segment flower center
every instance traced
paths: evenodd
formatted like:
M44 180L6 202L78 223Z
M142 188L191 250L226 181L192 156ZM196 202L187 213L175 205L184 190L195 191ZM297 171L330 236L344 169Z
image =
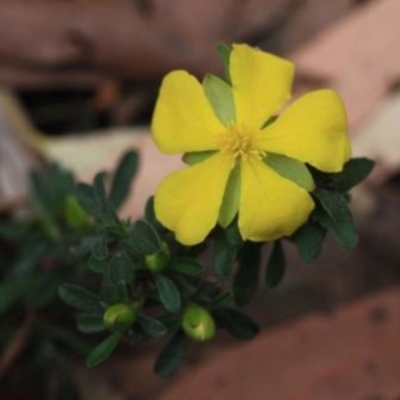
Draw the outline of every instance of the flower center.
M225 154L231 155L235 160L239 158L243 161L251 160L255 158L259 159L265 155L265 151L256 147L254 138L258 132L254 130L243 127L238 127L237 125L233 125L228 128L228 130L221 135L219 144L221 152Z

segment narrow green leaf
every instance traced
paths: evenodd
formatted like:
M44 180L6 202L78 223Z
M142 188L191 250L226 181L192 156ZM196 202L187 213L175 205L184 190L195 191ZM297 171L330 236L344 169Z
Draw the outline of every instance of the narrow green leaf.
M226 237L225 232L221 232L217 237L215 242L213 260L213 265L215 272L221 276L228 276L232 271L237 255L238 249L229 242Z
M284 251L282 245L280 241L276 241L272 250L267 267L266 272L266 282L269 287L276 287L282 280L285 274L286 267L286 263Z
M78 183L76 192L78 200L85 210L91 215L97 217L101 215L101 211L95 199L94 190L91 186L85 183Z
M104 310L100 303L100 299L95 295L83 288L75 285L67 284L62 284L59 289L59 295L62 300L67 304L81 311L97 314L99 313L103 313Z
M218 327L227 331L233 336L239 339L245 340L249 340L254 338L258 334L260 330L257 324L251 319L246 315L236 310L228 308L222 308L214 311L213 314Z
M177 271L186 275L192 276L196 276L200 273L201 273L203 268L202 267L200 263L196 260L192 258L187 257L183 257L173 261L172 265L171 263L171 268Z
M145 255L157 253L162 250L161 240L157 232L152 225L148 222L144 220L140 220L135 223L132 227L130 231L130 237L128 242L125 242L130 250L136 254L141 255Z
M216 154L216 151L212 150L208 151L204 151L196 152L185 153L182 159L184 163L188 164L189 165L193 165L201 162L204 161L215 154Z
M124 154L118 166L113 179L109 196L110 200L116 209L120 208L128 196L130 191L131 184L137 172L139 163L139 157L136 151L131 150Z
M78 316L77 321L77 326L80 331L87 334L96 333L106 330L106 327L103 322L103 317L99 315L95 315L85 314L87 315L82 315Z
M235 108L233 99L233 95L231 86L219 78L213 75L207 74L203 81L203 85L204 91L213 109L215 114L223 125L227 126L233 122L234 122L236 118L235 113Z
M321 253L322 247L326 233L325 229L317 223L310 221L303 226L298 230L297 230L293 236L293 239L296 245L301 258L305 263L309 263L318 257Z
M104 172L100 172L95 175L93 183L94 194L99 204L104 204L107 200L107 196L105 188L104 181L106 175Z
M234 289L234 299L236 304L242 306L248 304L253 297L257 290L259 283L261 260L261 246L257 243L247 242L239 254L239 268L236 274L233 285Z
M345 165L343 171L336 176L337 181L338 185L338 190L344 193L348 192L352 188L360 183L367 178L367 177L372 171L375 165L374 161L366 158L355 158L348 161Z
M133 284L135 277L135 272L133 263L125 253L115 253L112 257L108 267L108 276L110 280L113 284L117 284L121 281L125 282L128 284Z
M189 346L189 341L180 329L171 339L164 348L158 357L155 364L155 372L163 377L167 377L173 374L179 367L183 361Z
M115 332L97 346L89 355L86 361L86 365L88 368L92 368L102 363L108 359L112 354L117 346L123 335L119 332Z
M341 193L324 189L318 189L313 194L322 207L322 211L316 214L321 225L330 232L344 249L349 250L355 247L358 241L358 236L354 224L350 210L346 201Z
M171 312L176 312L180 309L181 301L180 294L177 287L174 282L167 277L163 275L156 275L155 278L160 300L166 309Z
M237 218L226 228L225 232L227 241L233 246L238 248L239 249L243 244L244 243L239 230Z
M218 222L223 228L227 228L231 224L238 212L239 208L240 198L241 183L240 174L240 166L238 163L231 171L225 191L221 208L220 209Z
M268 153L266 157L264 158L264 162L282 176L292 181L298 185L308 191L312 191L315 187L315 184L311 174L307 167L302 163L298 161L285 156L273 153Z
M164 336L168 333L168 329L166 326L156 319L145 315L144 314L140 314L138 320L140 325L145 332L150 336L154 338L160 338Z
M230 67L230 60L231 50L227 45L223 43L219 43L216 47L218 52L220 55L222 59L224 67L225 76L229 84L231 84Z

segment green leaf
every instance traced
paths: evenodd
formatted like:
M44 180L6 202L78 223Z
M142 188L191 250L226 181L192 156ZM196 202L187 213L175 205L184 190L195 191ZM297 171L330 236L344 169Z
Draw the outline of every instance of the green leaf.
M237 214L239 209L240 197L241 184L240 173L240 166L238 163L231 171L225 191L221 207L220 209L218 222L223 228L227 228L232 222Z
M310 221L297 230L293 236L293 239L296 245L301 258L305 263L309 263L318 257L321 253L322 247L326 233L326 230L317 223Z
M201 162L216 154L216 151L212 150L208 151L204 151L196 152L185 153L182 159L184 163L188 164L189 165L193 165Z
M100 303L100 299L95 295L83 288L75 285L67 284L62 284L59 289L59 295L62 300L67 304L81 311L92 313L96 314L103 313L104 310Z
M237 218L226 228L225 232L227 241L233 246L239 248L244 244L243 240L239 231Z
M156 319L145 315L144 314L140 314L138 320L140 325L145 332L150 336L154 338L160 338L164 336L168 333L168 329L166 326Z
M232 271L237 255L237 247L233 246L227 239L225 232L220 232L216 239L215 243L213 259L213 267L216 273L222 276L228 276Z
M224 67L225 75L226 78L229 84L231 84L230 69L230 60L231 50L227 45L223 43L219 43L216 47L218 52L220 55L222 59Z
M233 285L234 289L234 299L236 304L242 306L248 304L256 292L258 287L260 274L261 258L261 248L260 244L248 242L241 251L239 255L239 268L236 274Z
M358 237L348 205L346 201L341 193L324 189L318 189L313 194L318 201L322 208L319 213L316 214L321 225L330 232L344 249L349 250L355 247L358 241Z
M112 257L108 267L108 276L110 280L113 284L117 284L122 281L128 284L133 284L135 277L135 272L133 263L125 253L115 253Z
M280 241L276 241L272 250L267 267L266 272L266 282L269 287L276 287L282 280L285 274L286 267L286 263L284 251L282 245Z
M233 122L234 122L236 118L235 113L235 108L233 99L233 95L231 86L219 78L213 75L207 74L203 81L203 85L204 91L213 109L215 114L223 125L227 126Z
M123 335L119 332L115 332L97 346L89 355L86 361L86 365L88 368L92 368L102 363L108 359L112 354L117 346Z
M104 173L100 173L95 176L93 186L82 183L78 184L76 190L76 195L80 203L85 210L97 220L104 222L111 223L117 222L117 218L114 210L112 206L108 201L104 185Z
M266 157L264 158L264 162L282 176L292 181L301 187L308 191L312 191L315 187L315 183L311 174L307 167L302 163L298 161L285 156L273 153L268 153Z
M128 196L130 191L131 184L137 172L139 163L139 157L137 152L131 150L126 153L122 158L116 171L112 182L111 189L109 197L111 202L116 209L120 208Z
M183 361L189 346L189 341L180 329L166 345L158 357L155 364L155 372L163 377L167 377L173 374L179 367Z
M232 290L227 290L220 293L215 297L213 299L211 305L211 307L226 307L230 305L234 299L234 294Z
M152 225L148 222L144 220L140 220L135 223L132 227L130 231L130 237L128 241L125 240L124 243L130 251L138 255L145 255L157 253L162 250L162 245L161 240L157 232Z
M97 217L100 212L100 210L98 210L98 206L94 196L94 192L93 188L89 185L85 183L80 183L77 185L77 189L76 191L78 200L80 203L89 214L94 216Z
M99 315L92 315L88 314L90 315L82 315L78 316L77 321L77 328L82 332L87 334L96 333L106 330L106 327L103 322L103 317Z
M337 174L337 178L338 190L344 193L348 192L352 188L360 183L367 178L367 177L372 171L375 165L375 164L372 160L365 158L355 158L350 160L346 163L342 172Z
M91 249L93 257L100 261L107 259L109 253L107 241L105 237L101 237L99 236L93 241L92 245L92 249Z
M183 257L173 261L171 268L183 274L191 276L196 276L200 273L201 273L203 268L202 267L200 263L196 260L192 258L187 257Z
M260 330L257 324L251 319L246 315L236 310L228 308L222 308L214 311L213 315L216 321L218 327L227 331L233 336L239 339L245 340L249 340L254 338L258 334Z
M87 262L87 268L91 270L93 272L99 274L103 274L108 264L107 260L99 260L92 255L91 254Z
M176 312L180 309L181 301L180 294L177 287L174 282L167 277L163 275L156 275L155 278L156 284L158 291L160 300L166 309L171 312Z

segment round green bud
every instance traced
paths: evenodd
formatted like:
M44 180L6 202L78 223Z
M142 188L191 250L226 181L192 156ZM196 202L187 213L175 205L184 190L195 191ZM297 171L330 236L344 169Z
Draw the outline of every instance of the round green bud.
M66 223L70 228L79 231L86 231L89 226L89 217L87 213L80 204L77 199L74 195L70 195L65 199L64 206L64 215Z
M109 307L105 312L103 318L104 323L109 329L117 331L127 331L132 325L135 321L137 316L137 311L130 306L126 304L121 303Z
M158 253L150 254L145 256L145 263L149 270L153 273L158 274L163 272L168 266L170 259L170 253L168 245L164 242L163 241L161 251L157 252Z
M214 320L210 313L204 308L198 305L192 304L187 307L184 312L182 322L182 327L184 331L188 337L195 341L202 342L211 340L215 335L216 328Z

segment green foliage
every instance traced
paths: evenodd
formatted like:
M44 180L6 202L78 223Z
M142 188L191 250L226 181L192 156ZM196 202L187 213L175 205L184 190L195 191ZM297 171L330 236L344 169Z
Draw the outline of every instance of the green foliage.
M358 241L358 237L348 205L343 195L338 192L325 189L319 189L314 192L314 195L320 206L316 214L318 220L321 225L332 234L341 246L345 249L349 250L355 247Z
M374 167L375 163L371 160L366 158L355 158L348 161L344 167L344 170L336 176L338 190L343 193L347 192L355 186L359 184L367 178L372 171Z
M83 288L75 285L67 284L63 284L59 289L59 295L64 302L77 310L95 314L101 313L105 310L100 303L100 299L95 295Z
M172 313L176 312L180 309L181 303L181 299L179 291L175 283L165 275L155 275L155 280L160 300L166 309Z
M123 283L131 285L134 283L135 275L135 269L133 263L129 257L126 253L120 252L122 253L115 253L112 257L108 265L108 277L111 282L116 285L120 282L125 282Z
M173 260L173 261L171 265L171 268L176 271L189 276L195 276L199 275L202 271L203 269L200 263L195 259L188 257L183 257Z
M276 241L272 250L268 263L266 270L266 282L269 287L275 287L281 282L284 277L286 268L286 262L284 252L280 241Z
M319 256L321 252L324 239L326 234L326 230L319 224L311 220L300 228L293 236L293 239L296 245L301 258L305 263L309 263L315 259Z
M242 249L239 255L239 267L233 283L234 295L235 303L240 306L248 304L253 297L257 290L259 282L261 261L261 248L260 244L247 242Z
M116 211L126 200L138 168L138 155L131 150L125 154L114 173L98 173L91 184L77 183L71 174L53 165L43 173L33 173L31 179L33 205L36 212L34 216L22 221L0 221L0 246L12 247L12 252L0 253L0 313L6 322L0 329L0 337L9 338L18 331L21 315L33 311L38 318L36 331L41 334L33 336L27 347L29 354L36 353L31 349L51 347L52 358L47 362L42 354L36 362L45 366L63 362L72 353L87 356L89 348L94 349L87 359L87 366L93 367L107 360L121 341L134 346L165 338L168 342L155 363L155 370L162 376L172 375L183 361L191 341L210 341L220 328L246 341L256 336L260 328L248 316L231 307L247 305L259 289L264 244L243 241L238 228L238 207L240 196L239 169L233 169L225 196L224 205L219 214L220 224L200 246L186 247L177 242L171 233L157 221L152 197L146 204L144 219L138 221L122 220ZM345 249L355 247L357 237L347 201L347 191L364 179L373 168L373 163L365 159L350 160L340 174L327 174L280 155L270 154L265 162L278 173L311 192L317 206L309 219L289 240L294 242L303 261L310 262L320 254L326 233L332 234ZM281 240L273 244L264 279L269 287L277 286L285 275L285 256ZM210 75L204 82L205 89L217 110L222 100L214 94L225 96L231 92L229 85ZM213 152L185 154L185 161L192 164L212 156ZM225 121L232 117L232 110L219 109L219 117ZM230 49L219 46L228 67ZM108 332L108 337L101 339L101 332ZM90 338L89 343L80 332ZM70 322L76 317L76 326Z
M122 337L122 333L118 332L114 332L106 339L102 342L95 348L93 350L89 355L86 361L87 368L92 368L97 366L107 360L113 353Z
M162 250L162 243L160 238L156 230L150 223L145 220L140 220L142 221L138 221L131 226L129 230L129 236L123 242L124 246L135 255L141 255L143 256L156 253Z
M214 311L213 315L216 321L218 327L225 330L233 336L239 339L245 340L249 340L254 338L259 332L259 328L257 324L250 318L246 315L236 310L228 308L222 308Z
M158 357L155 364L155 372L161 376L167 377L174 373L178 369L180 365L183 361L187 351L189 344L189 342L187 338L181 330L178 330L164 348Z
M129 194L131 185L134 179L138 169L139 161L139 157L137 151L128 151L122 158L116 171L114 175L110 192L109 197L110 201L114 206L116 210L121 207Z
M163 323L156 319L146 315L142 314L140 314L138 319L139 323L142 328L147 334L153 338L157 339L162 337L166 335L168 332L168 328Z
M217 274L221 276L226 276L230 274L233 269L236 258L237 257L238 247L232 244L229 240L225 232L221 231L217 237L215 243L213 258L213 263L214 269Z

